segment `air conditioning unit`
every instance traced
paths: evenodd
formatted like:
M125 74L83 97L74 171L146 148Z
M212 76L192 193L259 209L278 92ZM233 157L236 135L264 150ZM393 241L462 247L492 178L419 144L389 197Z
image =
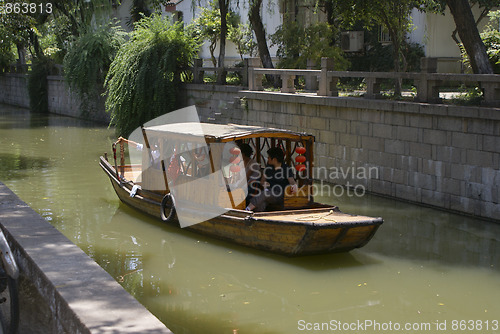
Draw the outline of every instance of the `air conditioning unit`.
M363 51L364 41L364 32L362 31L349 31L345 32L341 32L341 47L344 52L359 52Z

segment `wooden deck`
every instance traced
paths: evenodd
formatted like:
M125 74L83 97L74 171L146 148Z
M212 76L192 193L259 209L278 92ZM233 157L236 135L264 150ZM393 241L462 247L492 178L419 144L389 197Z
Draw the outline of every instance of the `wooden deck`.
M339 223L337 224L351 223L355 224L372 223L375 218L364 216L352 215L340 212L337 207L331 207L327 208L300 210L282 211L274 212L254 213L254 218L260 220L274 221L291 222L303 223L306 222L317 224L326 224Z

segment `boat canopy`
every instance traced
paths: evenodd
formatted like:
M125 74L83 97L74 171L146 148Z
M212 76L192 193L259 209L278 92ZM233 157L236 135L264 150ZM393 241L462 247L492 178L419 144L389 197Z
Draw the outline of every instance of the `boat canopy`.
M228 142L232 141L259 137L282 138L298 141L303 141L314 140L314 136L309 134L280 129L270 128L259 126L254 126L231 124L217 124L190 122L184 123L177 123L160 125L148 127L144 129L148 135L159 136L169 136L181 138L204 137L207 142Z

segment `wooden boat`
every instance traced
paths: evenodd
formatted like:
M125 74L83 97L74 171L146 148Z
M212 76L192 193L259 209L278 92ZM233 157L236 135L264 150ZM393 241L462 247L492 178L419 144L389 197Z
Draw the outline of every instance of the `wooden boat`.
M268 148L277 146L284 150L286 163L290 166L296 166L299 190L293 194L287 189L285 197L284 207L264 212L245 211L244 194L234 190L229 191L223 188L227 194L225 202L218 196L199 192L195 189L189 189L189 182L185 183L189 191L202 202L209 197L218 197L212 200L225 208L224 212L205 221L184 228L188 230L242 245L288 256L296 256L336 252L344 252L364 246L372 237L383 222L382 218L374 218L343 213L336 207L315 202L313 196L312 170L314 142L314 136L309 134L255 126L223 125L200 123L196 126L188 123L142 128L148 153L143 153L142 164L125 164L124 139L120 138L113 146L114 154L114 161L110 162L106 154L100 158L100 165L110 179L114 189L121 201L147 214L164 220L168 223L179 225L175 210L176 205L169 190L169 168L165 166L165 162L177 161L177 180L181 179L188 180L195 177L201 167L198 160L193 156L195 150L186 150L183 157L172 152L179 148L179 143L190 143L192 149L201 136L206 143L211 170L224 169L221 163L223 150L219 147L229 143L248 143L254 150L253 158L262 166ZM162 159L162 168L150 168L151 150L149 143L153 137L156 144L156 149L167 151L170 146L171 159ZM192 202L192 211L203 211L203 206L195 198ZM135 174L141 174L140 180L133 181ZM117 159L117 147L120 147L120 155ZM231 183L230 178L225 177L224 182ZM161 189L155 189L159 184L163 185Z

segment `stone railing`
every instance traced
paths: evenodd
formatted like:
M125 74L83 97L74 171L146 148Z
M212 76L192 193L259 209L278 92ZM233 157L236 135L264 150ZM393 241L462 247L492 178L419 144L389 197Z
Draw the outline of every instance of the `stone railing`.
M305 76L306 90L316 90L317 96L338 96L337 82L341 78L363 78L366 84L366 92L363 98L372 99L381 98L380 82L384 79L396 80L401 79L412 80L418 91L414 101L432 103L440 103L439 90L446 83L469 83L476 84L483 90L484 104L491 106L500 106L500 75L468 74L435 73L437 68L437 58L422 58L421 63L422 73L400 72L369 72L333 71L333 59L321 58L321 70L303 69L274 69L260 68L258 59L250 58L248 62L248 84L249 90L256 91L263 90L262 81L264 75L280 75L282 83L281 93L295 93L294 79L298 76Z
M243 66L239 67L235 66L225 67L203 67L203 59L195 59L192 69L193 77L193 83L199 84L204 82L205 72L213 72L218 80L223 72L235 72L240 74L241 78L241 86L248 86L248 76L249 60L250 58L245 58L243 61Z
M5 72L8 73L26 74L31 71L32 67L33 67L32 64L21 64L13 63L15 64L10 64L7 68ZM57 64L55 64L51 66L51 71L50 75L58 75L62 76L64 71L63 69L63 65Z

